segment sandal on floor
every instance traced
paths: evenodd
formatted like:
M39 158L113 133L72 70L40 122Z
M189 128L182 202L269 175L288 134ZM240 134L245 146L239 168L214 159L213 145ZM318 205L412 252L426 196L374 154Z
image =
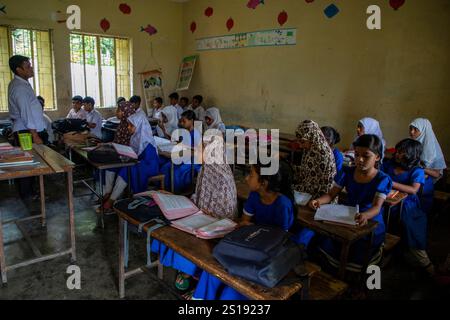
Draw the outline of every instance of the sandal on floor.
M182 273L178 273L175 283L175 286L178 290L183 291L188 290L190 285L190 276Z
M196 289L192 290L182 295L182 298L185 300L194 300L193 297L193 295L195 291L195 290Z

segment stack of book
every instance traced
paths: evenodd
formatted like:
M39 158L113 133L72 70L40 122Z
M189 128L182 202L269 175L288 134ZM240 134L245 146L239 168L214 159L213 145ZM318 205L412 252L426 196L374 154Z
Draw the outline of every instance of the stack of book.
M15 148L9 145L1 144L0 147L0 167L5 167L29 165L33 165L39 163L34 161L33 155L29 152L23 151L19 148Z

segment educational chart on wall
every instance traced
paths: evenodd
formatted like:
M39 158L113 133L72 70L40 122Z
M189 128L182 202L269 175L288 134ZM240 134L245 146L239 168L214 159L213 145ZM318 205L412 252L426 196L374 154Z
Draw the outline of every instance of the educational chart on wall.
M162 75L161 71L157 70L150 70L152 71L147 71L140 74L142 83L145 100L145 105L148 113L153 107L152 102L157 97L164 97L163 88L162 89L163 84Z
M191 82L195 67L196 62L198 58L198 56L189 56L184 58L181 65L177 84L176 91L180 91L189 89L190 82Z
M286 28L284 29L276 29L243 33L213 37L201 38L196 40L197 44L197 51L218 50L222 50L264 46L281 46L296 45L297 33L297 28Z

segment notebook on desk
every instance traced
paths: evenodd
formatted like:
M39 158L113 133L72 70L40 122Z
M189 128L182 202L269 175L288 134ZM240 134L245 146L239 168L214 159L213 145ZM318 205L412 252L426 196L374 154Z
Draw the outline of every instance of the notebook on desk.
M25 151L21 151L23 150L19 148L12 148L14 149L0 151L0 163L4 164L6 163L27 162L33 162L33 155L29 152Z
M314 220L329 222L353 226L356 226L357 224L355 220L357 214L358 214L359 210L358 206L354 207L347 206L341 205L329 204L327 205L323 205L317 210L315 215Z

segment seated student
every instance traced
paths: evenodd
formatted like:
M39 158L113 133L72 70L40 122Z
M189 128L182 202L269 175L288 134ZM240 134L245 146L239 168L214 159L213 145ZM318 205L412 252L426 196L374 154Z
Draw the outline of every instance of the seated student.
M230 167L226 162L225 157L225 152L222 153L223 158L221 163L217 163L212 157L212 150L217 150L220 146L219 140L214 136L213 140L206 142L203 152L203 165L199 175L198 174L195 193L192 197L192 201L205 213L217 218L227 218L234 220L237 216L237 191L233 173ZM153 240L152 245L152 251L159 253L159 257L162 264L167 267L172 267L179 270L175 285L178 290L185 291L190 287L191 277L198 277L202 271L197 266L177 253L168 248L157 240ZM186 297L189 297L194 292L189 292Z
M310 201L309 206L314 210L325 204L331 203L345 187L348 194L344 204L350 206L359 206L359 213L356 218L356 221L359 226L365 226L370 219L379 222L374 232L372 245L370 255L370 264L376 264L381 260L382 254L382 246L385 239L385 228L382 211L384 202L392 188L392 181L389 176L377 169L381 159L382 149L382 141L375 135L362 135L354 142L356 167L345 167L339 176L336 176L333 188L326 194L316 199ZM368 237L359 240L352 245L350 249L347 270L356 272L360 272L363 263L367 253L367 245ZM335 241L330 238L324 237L321 242L320 249L331 265L337 268L340 266L340 256L341 246L339 242Z
M444 168L446 170L446 162L439 143L434 133L431 122L427 119L419 118L413 121L410 125L410 137L415 140L419 141L423 147L423 151L421 155L421 161L424 163L425 173L428 177L425 182L421 197L422 208L425 212L429 213L432 207L434 190L434 184L442 177Z
M114 143L125 145L130 145L130 140L132 135L128 128L128 118L132 115L136 113L136 111L132 104L124 99L119 105L116 111L116 116L120 121L120 123L115 134Z
M153 104L153 108L151 113L149 116L150 118L159 119L161 118L161 115L160 115L163 108L163 99L160 97L158 97L154 99Z
M52 144L54 141L54 135L52 125L52 121L50 117L47 114L43 113L44 120L46 128L45 131L47 132L48 136L48 143ZM44 110L45 104L45 99L41 96L37 96L37 98L39 101L41 105L43 110Z
M134 194L146 191L148 186L148 182L149 178L158 174L158 155L155 141L147 118L141 111L132 115L128 119L128 129L131 134L130 145L138 156L139 163L131 167L131 189ZM103 208L107 212L112 209L113 204L122 194L128 184L128 168L115 169L107 170L105 176L105 194Z
M146 115L145 111L141 108L141 97L136 95L135 95L131 97L129 101L132 105L136 112L136 113L140 112L144 114L146 117Z
M117 106L118 108L122 102L126 102L126 99L123 97L119 97L116 102Z
M247 225L253 223L260 225L268 225L277 226L287 231L290 229L294 221L294 214L293 195L289 183L285 180L286 175L280 171L273 175L265 175L261 174L261 169L268 166L258 164L252 166L249 174L246 178L246 182L250 188L251 192L244 206L244 213L241 219L241 225ZM224 284L215 276L203 271L193 297L194 300L247 300L247 298L232 288Z
M339 134L335 129L331 127L326 126L321 128L321 130L325 137L331 149L332 149L335 160L337 173L338 174L342 171L344 160L342 153L340 151L335 145L339 143L341 139Z
M392 178L393 182L393 189L409 194L401 206L402 211L400 212L400 206L395 206L391 210L391 221L398 220L400 214L403 234L401 239L406 241L406 245L408 249L407 255L411 258L412 262L423 268L430 274L434 274L434 268L426 252L427 238L427 214L422 210L418 194L425 181L425 175L424 170L420 165L421 161L420 159L423 149L421 143L412 139L404 139L395 146L396 151L392 159L383 163L382 170ZM397 219L392 219L393 217L397 217Z
M181 115L184 111L182 107L178 104L179 100L179 94L175 92L169 95L170 102L170 106L173 106L177 111L177 117L178 119L181 118Z
M82 107L83 103L83 99L81 96L77 95L72 98L72 109L71 109L66 117L68 119L79 119L86 120L87 116L86 112Z
M205 110L201 105L203 101L203 97L201 95L197 95L193 97L192 104L192 110L194 111L196 118L197 121L202 121L204 125L205 121Z
M226 132L226 128L221 118L220 112L218 108L214 107L207 109L205 113L205 122L207 126L206 129L216 129L222 132L222 133L225 137Z
M161 118L158 125L156 129L159 137L169 139L170 141L173 131L174 131L179 128L178 127L178 117L176 108L172 106L168 106L163 109L161 113Z
M94 109L95 101L93 98L88 96L83 99L83 107L86 112L86 119L88 123L88 127L90 128L90 133L94 136L99 139L102 139L102 131L103 118L101 114L96 110Z
M375 119L367 117L362 119L358 122L357 129L357 136L355 137L355 141L361 136L365 134L372 134L378 136L382 143L382 151L381 160L383 160L386 146L386 143L383 137L383 135L379 122Z
M334 177L336 176L336 166L333 154L331 149L320 129L317 123L310 120L306 120L299 124L296 134L300 146L303 150L302 160L299 166L294 166L295 173L294 180L294 187L296 191L310 194L313 198L317 198L329 192L332 186Z
M182 97L179 102L179 106L182 108L183 112L188 110L192 110L191 106L189 104L189 99L186 97ZM181 115L180 116L181 118Z
M192 178L192 170L194 170L194 173L198 173L201 168L201 164L195 164L185 163L178 165L174 165L173 173L174 177L174 192L176 193L180 192L184 190L193 183ZM182 115L180 120L180 124L182 127L190 132L190 143L185 141L182 143L191 147L192 148L199 146L202 141L201 133L197 131L194 127L195 115L193 111L185 111ZM171 186L171 170L172 166L170 161L165 163L161 163L161 173L165 175L165 186Z

